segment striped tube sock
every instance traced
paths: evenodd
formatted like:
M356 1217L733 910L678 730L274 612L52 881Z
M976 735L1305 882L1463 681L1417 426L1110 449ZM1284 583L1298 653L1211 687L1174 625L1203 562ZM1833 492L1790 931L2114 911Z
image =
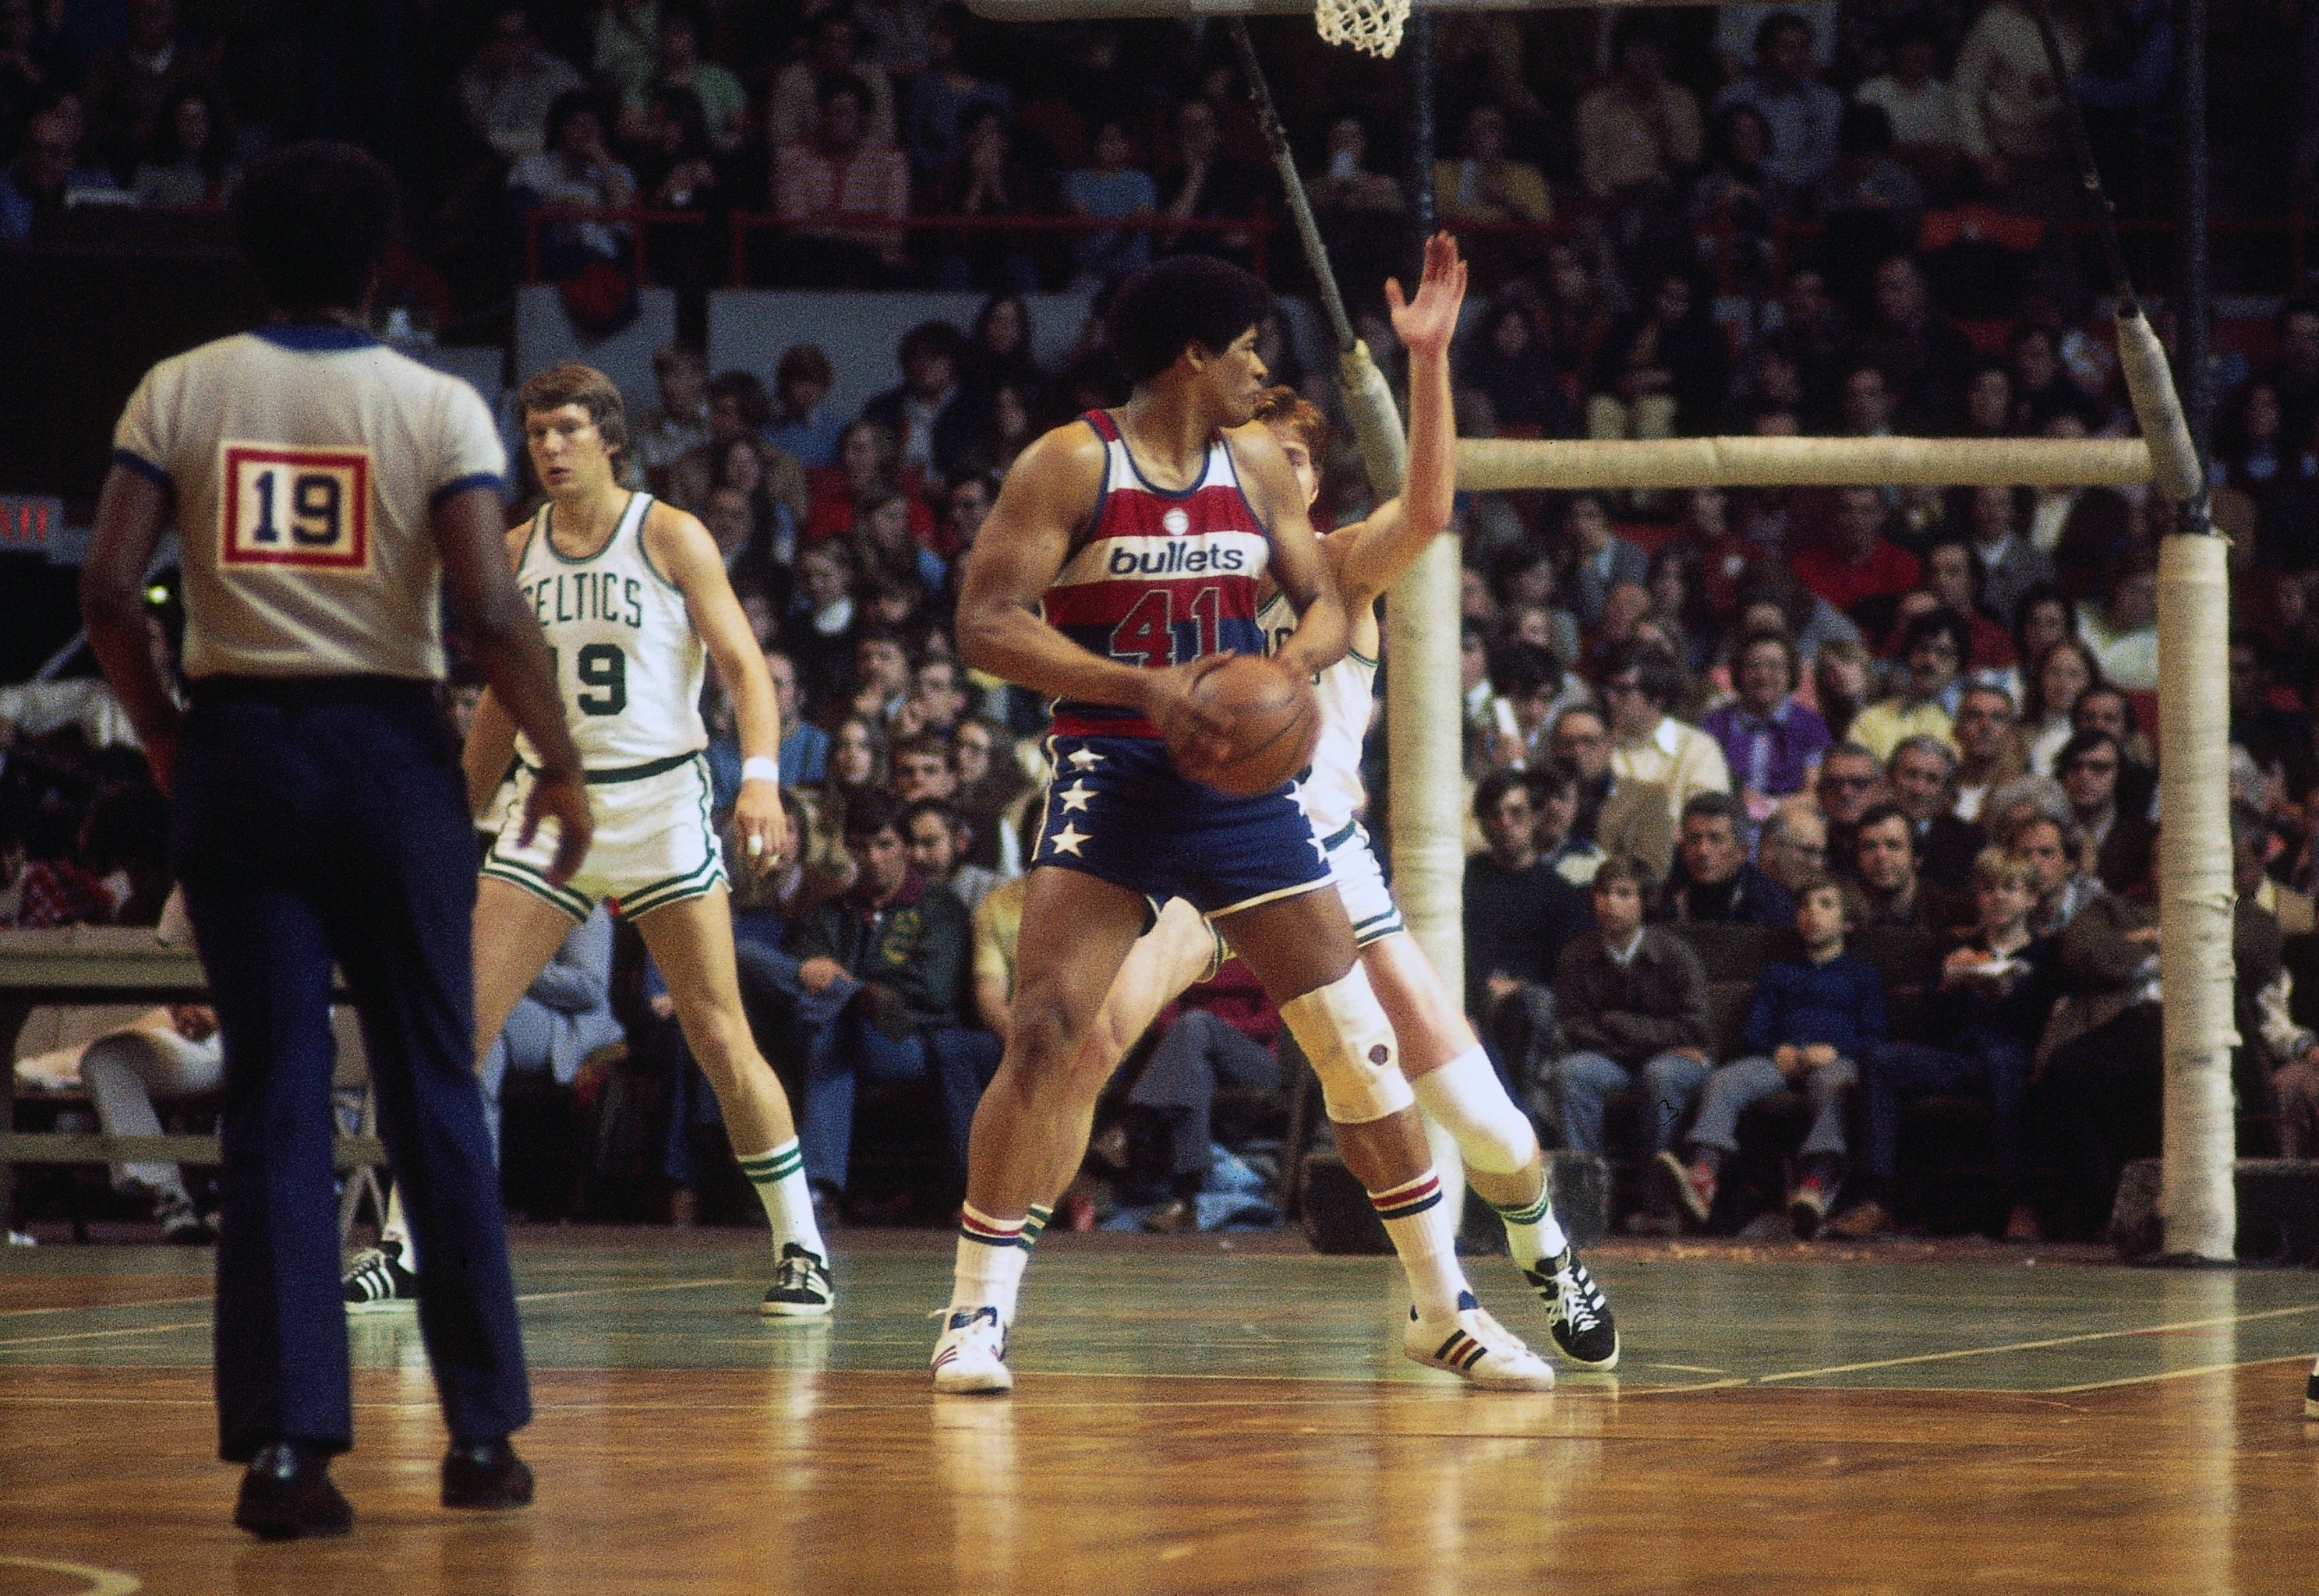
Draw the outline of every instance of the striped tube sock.
M1491 1204L1501 1219L1507 1233L1511 1253L1520 1266L1529 1268L1558 1257L1568 1242L1551 1208L1550 1195L1542 1182L1538 1196L1530 1204L1520 1205Z
M1470 1291L1456 1258L1454 1220L1442 1198L1437 1172L1430 1166L1418 1176L1386 1191L1368 1195L1407 1273L1419 1317L1430 1321L1448 1319L1458 1311L1458 1298Z
M1018 1245L1027 1252L1033 1249L1043 1231L1051 1220L1053 1210L1051 1204L1033 1204L1030 1207L1024 1221Z
M1023 1240L1024 1221L995 1219L969 1204L962 1205L951 1310L964 1312L987 1304L997 1309L1002 1322L1012 1323L1020 1285L1030 1254Z
M795 1137L760 1154L739 1157L739 1167L754 1188L767 1214L776 1255L784 1243L794 1242L827 1262L828 1253L817 1224L799 1141Z

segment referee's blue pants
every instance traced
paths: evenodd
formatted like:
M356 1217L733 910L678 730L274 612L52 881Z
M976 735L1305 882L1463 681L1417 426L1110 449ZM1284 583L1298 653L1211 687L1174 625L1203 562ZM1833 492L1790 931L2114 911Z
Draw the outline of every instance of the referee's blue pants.
M214 1348L221 1456L244 1462L272 1439L289 1438L342 1451L353 1438L332 1164L330 999L333 960L344 973L360 1014L380 1126L423 1263L419 1317L451 1437L467 1442L506 1436L531 1415L497 1182L474 1068L471 935L477 861L451 733L427 684L374 678L197 683L183 735L174 797L171 846L223 1037L226 1095Z

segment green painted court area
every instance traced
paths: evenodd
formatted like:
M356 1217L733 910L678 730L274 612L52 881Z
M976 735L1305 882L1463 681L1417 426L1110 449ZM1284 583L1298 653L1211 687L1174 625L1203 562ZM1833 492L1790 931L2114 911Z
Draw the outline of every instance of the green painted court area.
M2018 1249L1967 1247L1959 1261L1788 1261L1613 1253L1594 1265L1622 1328L1623 1360L1615 1376L1563 1373L1569 1389L1615 1383L1622 1394L1734 1386L2063 1393L2173 1378L2309 1354L2319 1346L2319 1280L2305 1271L2175 1271L2031 1262ZM950 1276L947 1238L884 1235L838 1254L838 1315L821 1326L762 1321L753 1308L767 1277L762 1243L749 1233L518 1232L517 1258L527 1344L538 1370L781 1369L909 1372L922 1367ZM1050 1237L1028 1276L1012 1360L1022 1379L1089 1375L1448 1383L1401 1358L1393 1327L1407 1308L1392 1260L1204 1245L1160 1249L1100 1238ZM202 1366L209 1352L207 1255L159 1249L52 1247L0 1254L0 1367ZM415 1314L404 1309L350 1319L357 1366L422 1366ZM1486 1306L1535 1345L1548 1342L1542 1312L1502 1258L1467 1260Z

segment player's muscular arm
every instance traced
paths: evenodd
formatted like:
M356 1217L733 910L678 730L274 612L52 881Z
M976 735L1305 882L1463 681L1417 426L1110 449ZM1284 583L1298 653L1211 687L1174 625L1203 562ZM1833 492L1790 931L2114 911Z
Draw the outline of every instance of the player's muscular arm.
M1277 662L1298 675L1315 675L1343 658L1350 639L1345 609L1333 575L1323 557L1304 506L1303 491L1280 447L1265 428L1256 428L1235 430L1230 440L1244 483L1255 491L1250 495L1266 517L1271 531L1270 573L1274 581L1300 615L1297 628L1275 654Z
M720 553L704 526L693 516L655 501L642 529L646 555L683 591L690 617L734 703L736 731L744 758L778 759L781 736L777 699L764 660L732 588ZM734 822L753 872L770 871L787 848L787 828L777 780L744 780L735 803Z
M569 879L584 858L594 826L581 761L567 727L545 636L515 583L508 555L509 540L499 499L490 489L474 488L451 495L431 509L429 522L443 564L446 587L455 613L494 699L528 738L542 763L518 833L528 843L542 818L552 816L558 821L558 852L547 873L557 883Z
M180 714L152 657L141 598L144 574L164 529L168 500L162 487L140 473L115 464L103 484L92 543L83 565L79 587L82 615L93 652L135 729L158 786L167 793L172 782Z
M1097 656L1046 623L1039 612L1040 599L1069 559L1073 537L1096 498L1104 467L1104 446L1090 429L1076 425L1052 430L1034 442L1013 466L967 560L956 617L956 634L961 658L969 665L1042 693L1141 709L1165 735L1183 730L1221 737L1229 728L1192 704L1188 685L1219 660L1214 657L1158 672Z
M1386 292L1394 329L1410 356L1409 458L1403 492L1381 506L1357 528L1337 573L1348 610L1368 603L1393 585L1448 523L1454 503L1456 440L1448 355L1466 288L1466 268L1448 234L1438 234L1428 243L1423 275L1416 300L1404 303L1397 280L1387 280Z

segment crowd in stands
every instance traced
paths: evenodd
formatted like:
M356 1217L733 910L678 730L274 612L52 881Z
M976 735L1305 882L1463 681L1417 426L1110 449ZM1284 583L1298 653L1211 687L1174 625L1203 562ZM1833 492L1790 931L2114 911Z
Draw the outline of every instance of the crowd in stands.
M1781 1192L1800 1231L1875 1234L1906 1217L1903 1120L1926 1096L1982 1099L2000 1223L2016 1236L2098 1232L2124 1161L2157 1151L2155 551L2173 507L2139 491L1841 489L1461 495L1466 1005L1550 1144L1616 1158L1643 1229L1728 1223L1726 1168L1782 1088L1805 1105ZM1251 258L1257 225L1271 179L1221 39L1171 23L1015 30L1003 52L956 7L607 1L583 28L488 6L449 103L505 204L774 211L788 220L771 281L982 289L978 316L896 329L894 385L845 415L829 355L801 330L768 386L675 343L657 355L657 405L631 419L641 484L700 517L717 539L780 690L794 861L734 893L752 1021L799 1104L808 1176L832 1204L851 1203L871 1097L908 1081L934 1099L924 1160L955 1179L972 1101L998 1054L1044 708L961 665L947 624L960 573L1009 464L1041 428L1124 395L1096 328L1056 361L1033 358L1025 291L1105 288L1154 255L1196 248ZM2073 238L2043 222L2069 212L2072 176L2033 28L2017 5L1884 3L1629 17L1595 41L1593 20L1443 14L1440 207L1485 277L1452 364L1464 435L1646 437L1715 432L2116 437L2133 427ZM2236 536L2230 683L2244 1133L2250 1151L2319 1152L2319 960L2308 956L2319 869L2319 302L2287 299L2264 347L2220 362L2216 515ZM174 205L226 194L257 131L299 130L266 64L192 5L131 0L120 38L68 28L79 6L0 0L0 238L100 187ZM65 681L0 694L0 924L149 923L166 887L160 806L114 717ZM584 927L533 1026L496 1067L666 1116L627 1161L699 1193L713 1112L634 941ZM1107 1195L1164 1228L1198 1222L1219 1090L1268 1088L1277 1022L1233 968L1164 1016L1097 1140ZM1393 368L1391 330L1371 302L1409 205L1376 78L1288 50L1312 190L1373 349ZM2135 0L2054 6L2103 154L2141 172L2167 149L2168 8ZM1697 942L1728 925L1762 933L1744 1025L1719 1030ZM1118 225L1072 235L909 231L910 215L1070 213ZM628 221L562 222L546 244L557 274L629 248ZM1276 321L1260 346L1275 378L1334 405ZM729 705L711 688L711 765L723 799L740 780ZM1340 437L1321 513L1362 509L1359 465ZM2282 170L2304 158L2286 112L2266 136Z

